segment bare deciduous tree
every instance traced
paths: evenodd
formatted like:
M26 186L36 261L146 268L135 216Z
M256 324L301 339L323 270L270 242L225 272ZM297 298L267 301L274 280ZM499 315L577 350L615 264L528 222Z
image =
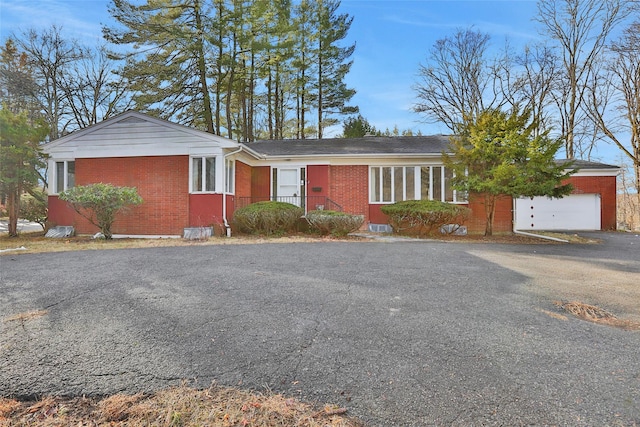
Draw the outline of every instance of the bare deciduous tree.
M61 28L55 25L47 29L39 31L32 29L24 32L19 36L14 36L17 46L25 53L36 84L34 96L39 102L39 106L43 113L49 126L49 139L53 140L69 132L71 124L69 102L61 86L62 81L66 78L73 64L83 57L83 52L77 42L68 40L63 37Z
M516 63L521 69L521 73L519 73L515 87L524 103L524 107L530 110L532 115L532 119L539 125L541 129L550 129L552 118L550 117L549 108L553 103L552 95L558 71L558 58L555 54L552 49L544 45L527 46L522 54L517 57Z
M599 130L610 140L632 161L635 172L635 189L640 194L640 34L640 20L630 25L624 32L621 38L610 46L610 59L600 75L594 75L588 88L589 100L587 106L589 115ZM629 141L623 141L628 135Z
M74 127L81 129L97 123L127 110L132 104L132 100L124 79L114 73L116 69L114 61L109 58L105 48L99 48L94 51L85 51L82 59L78 60L73 66L70 73L62 77L60 84L69 102L69 108L73 117Z
M574 158L577 150L583 150L580 139L576 136L577 130L586 117L584 113L585 91L597 65L602 52L613 29L628 15L630 9L628 0L538 0L538 14L535 18L542 26L543 32L557 42L562 60L562 72L559 76L555 97L559 110L561 128L565 143L565 150L568 158Z
M428 61L425 65L420 65L419 72L420 82L413 87L417 92L418 102L414 107L414 111L424 114L429 122L441 122L454 132L465 118L474 118L482 111L496 106L497 98L493 89L495 75L492 71L487 54L490 39L490 35L471 29L459 30L452 36L437 40L429 54Z

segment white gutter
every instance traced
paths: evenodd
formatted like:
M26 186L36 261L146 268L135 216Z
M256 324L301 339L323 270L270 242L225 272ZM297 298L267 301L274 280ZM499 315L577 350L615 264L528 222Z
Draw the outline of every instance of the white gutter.
M259 160L266 160L266 156L261 154L247 146L243 144L241 144L241 151L243 150L254 157L255 158Z
M335 153L333 154L279 154L275 155L265 154L259 154L255 157L265 160L290 159L321 158L359 159L374 158L386 158L390 157L399 158L441 158L441 153L370 153L356 154L352 153L348 154L339 154Z
M231 228L228 222L227 217L226 186L227 182L226 159L229 156L239 153L243 150L243 146L241 144L240 147L235 151L228 153L223 156L223 172L224 170L223 179L223 224L226 230L226 236L231 238ZM235 174L235 167L234 172Z

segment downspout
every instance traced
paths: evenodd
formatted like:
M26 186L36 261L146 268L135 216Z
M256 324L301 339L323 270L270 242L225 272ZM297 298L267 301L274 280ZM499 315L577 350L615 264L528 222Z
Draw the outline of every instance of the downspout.
M227 204L226 200L227 196L226 189L227 180L226 159L229 156L234 155L243 151L242 144L238 150L228 153L223 156L223 172L224 170L223 179L223 224L225 228L226 232L226 237L231 237L231 228L228 222L227 217ZM235 167L234 172L235 174Z

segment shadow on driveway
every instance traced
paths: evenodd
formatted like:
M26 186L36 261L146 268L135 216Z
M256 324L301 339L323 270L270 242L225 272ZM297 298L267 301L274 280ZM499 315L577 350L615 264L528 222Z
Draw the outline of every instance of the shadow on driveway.
M531 291L531 278L470 253L484 249L509 254L563 251L563 255L584 257L605 255L607 245L504 245L416 241L410 242L342 242L201 246L2 256L0 307L3 319L22 312L46 309L47 315L22 322L0 321L0 394L5 396L66 395L100 395L118 392L148 392L187 380L204 388L212 383L261 390L268 389L310 401L337 403L373 426L500 424L631 425L640 420L640 335L573 319L560 320L543 313L555 309L551 301Z

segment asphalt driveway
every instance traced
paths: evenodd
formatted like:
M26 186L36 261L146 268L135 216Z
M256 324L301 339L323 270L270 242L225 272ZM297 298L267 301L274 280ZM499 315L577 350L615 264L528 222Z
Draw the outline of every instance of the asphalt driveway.
M204 388L212 383L285 393L305 400L339 404L373 426L473 425L640 425L640 334L569 318L565 321L549 314L558 310L547 295L534 291L534 278L490 261L477 254L541 256L540 271L551 256L596 266L603 276L622 265L626 273L640 275L640 238L633 235L609 235L603 245L533 245L523 246L426 242L351 242L202 246L1 256L0 271L0 395L26 397L46 394L93 395L154 390L187 381ZM48 310L45 316L20 321L7 318L34 310Z

